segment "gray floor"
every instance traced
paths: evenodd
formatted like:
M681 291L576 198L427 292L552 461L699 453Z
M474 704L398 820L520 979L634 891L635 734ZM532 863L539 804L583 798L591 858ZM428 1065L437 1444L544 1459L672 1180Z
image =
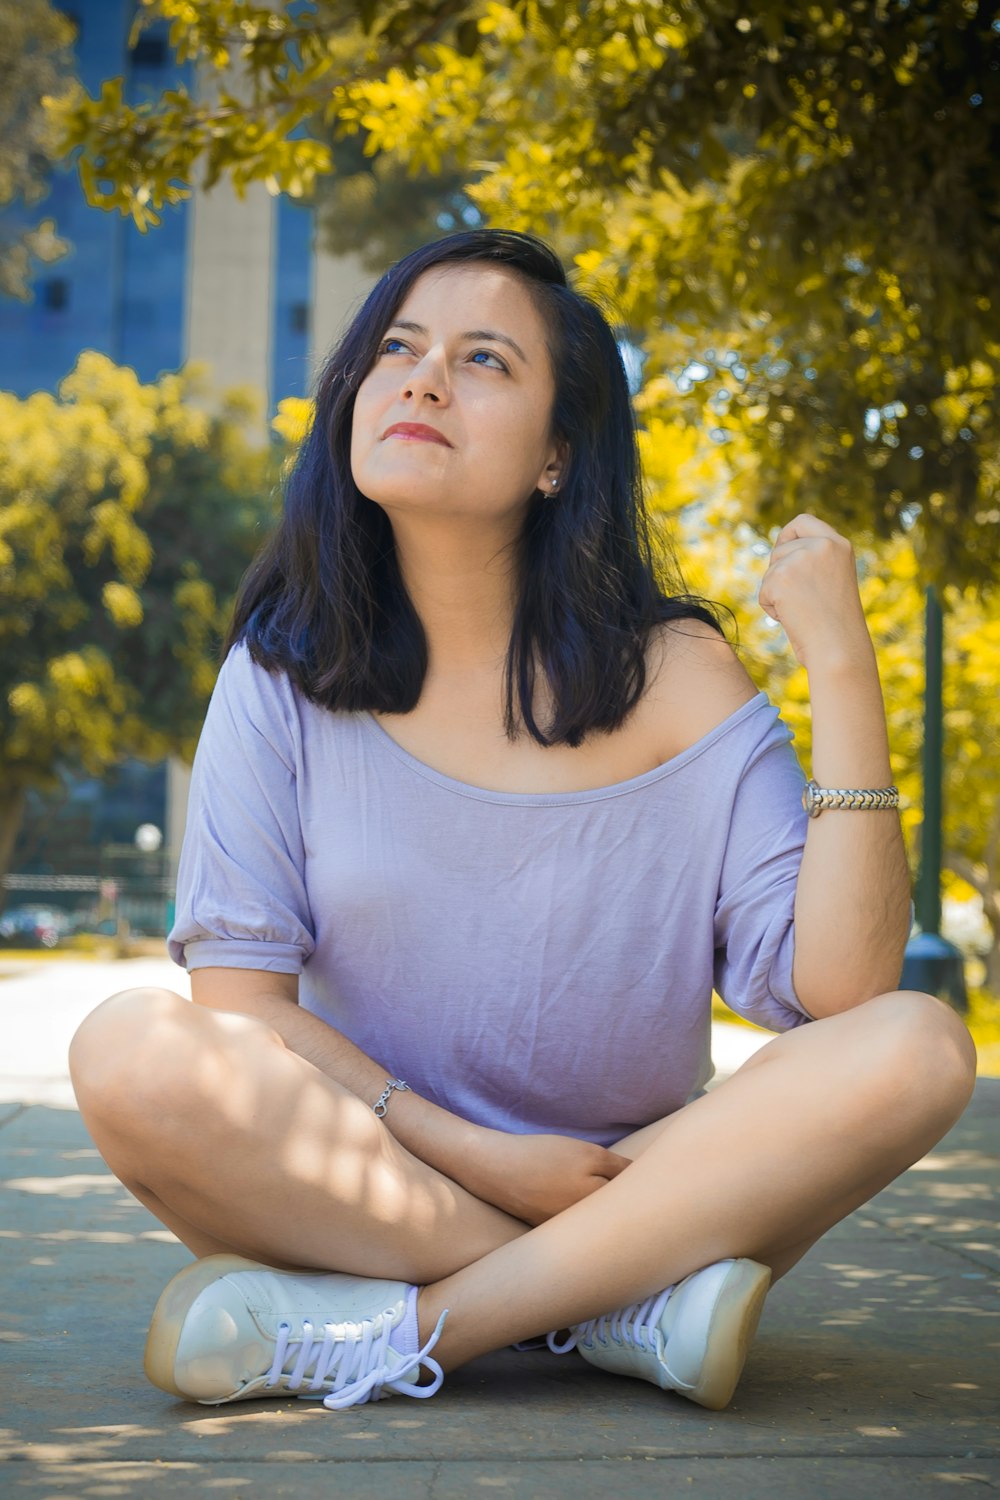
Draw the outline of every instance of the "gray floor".
M425 1403L391 1400L332 1414L311 1403L271 1402L215 1410L177 1403L145 1383L140 1353L149 1313L164 1283L189 1257L109 1175L73 1109L0 1102L0 1461L0 1495L15 1497L329 1497L464 1500L469 1496L562 1497L704 1496L716 1500L874 1496L888 1500L1000 1489L1000 1080L982 1080L967 1114L936 1150L824 1239L772 1293L738 1394L726 1413L709 1413L639 1382L605 1376L574 1356L501 1352L451 1374L439 1395Z

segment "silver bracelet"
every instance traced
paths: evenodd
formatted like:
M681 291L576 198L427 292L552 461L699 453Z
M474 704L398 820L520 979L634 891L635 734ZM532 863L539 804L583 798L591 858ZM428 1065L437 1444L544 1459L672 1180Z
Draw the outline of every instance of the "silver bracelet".
M409 1085L399 1079L388 1079L384 1090L376 1103L372 1106L374 1114L381 1119L386 1116L389 1102L394 1091L410 1091Z
M855 810L876 809L898 809L900 800L898 788L894 786L875 789L834 789L820 788L814 780L810 779L803 790L802 804L809 817L816 818L825 809Z

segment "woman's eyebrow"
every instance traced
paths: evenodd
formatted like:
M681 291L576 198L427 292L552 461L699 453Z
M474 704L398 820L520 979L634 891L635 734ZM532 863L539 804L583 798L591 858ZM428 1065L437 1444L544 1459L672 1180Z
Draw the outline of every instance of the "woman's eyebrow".
M482 340L499 342L508 346L521 358L522 362L528 363L527 358L520 346L508 335L493 330L473 330L462 335L463 339L469 341L478 341Z
M492 330L479 329L466 332L460 336L465 341L478 341L482 340L499 342L508 346L517 354L524 363L529 362L521 347L508 335ZM426 336L428 331L424 326L412 321L397 319L390 326L396 328L400 328Z

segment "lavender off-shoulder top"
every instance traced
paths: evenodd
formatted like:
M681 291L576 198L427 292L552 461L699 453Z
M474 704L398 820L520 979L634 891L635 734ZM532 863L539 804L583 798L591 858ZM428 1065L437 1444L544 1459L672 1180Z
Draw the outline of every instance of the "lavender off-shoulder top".
M647 773L600 789L563 793L505 793L478 788L437 772L405 751L366 713L332 713L308 702L283 674L268 674L239 645L230 653L216 685L195 761L170 953L187 968L218 966L300 974L299 1001L427 1098L472 1121L514 1132L553 1131L607 1144L683 1105L710 1078L710 1003L713 983L732 1010L778 1032L809 1020L792 987L794 893L807 821L801 805L803 776L778 713L761 692L679 756Z

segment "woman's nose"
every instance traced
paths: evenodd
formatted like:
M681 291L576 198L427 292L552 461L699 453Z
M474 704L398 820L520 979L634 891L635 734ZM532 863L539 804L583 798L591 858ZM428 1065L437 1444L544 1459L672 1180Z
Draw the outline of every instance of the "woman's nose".
M445 361L433 351L429 351L416 364L406 372L401 393L404 399L418 401L425 397L435 404L447 401L449 393Z

